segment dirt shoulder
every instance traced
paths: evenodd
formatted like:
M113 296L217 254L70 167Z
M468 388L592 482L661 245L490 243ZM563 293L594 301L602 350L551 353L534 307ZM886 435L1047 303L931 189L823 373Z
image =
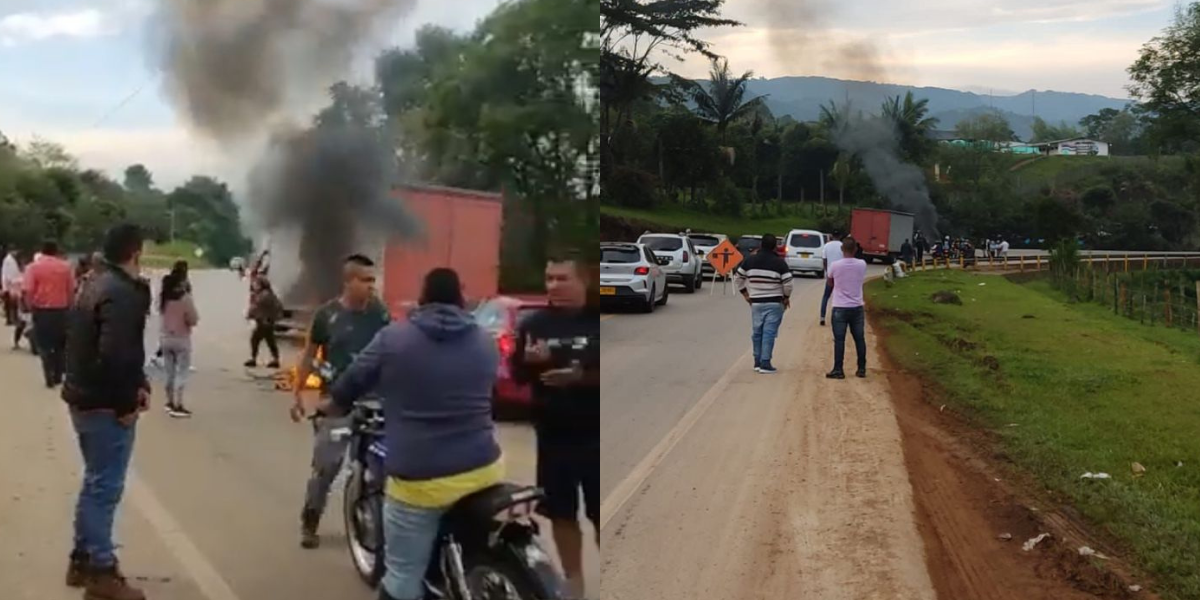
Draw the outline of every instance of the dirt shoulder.
M1076 515L1042 490L1030 477L1019 472L1000 450L990 434L971 425L966 418L940 402L937 386L899 368L886 351L887 328L877 317L872 319L880 357L885 364L913 493L919 529L925 548L929 573L939 598L946 600L1060 600L1156 598L1144 577L1136 577L1120 559L1119 544L1087 530ZM1050 534L1027 552L1021 546L1042 534ZM1078 550L1085 545L1106 558L1082 556Z

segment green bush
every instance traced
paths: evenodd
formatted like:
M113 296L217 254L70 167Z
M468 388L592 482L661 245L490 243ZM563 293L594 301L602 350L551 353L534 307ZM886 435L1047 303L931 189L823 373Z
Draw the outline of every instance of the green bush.
M659 191L657 178L653 174L636 168L623 166L614 166L603 182L603 193L607 202L612 204L634 208L652 208L658 204L658 197Z

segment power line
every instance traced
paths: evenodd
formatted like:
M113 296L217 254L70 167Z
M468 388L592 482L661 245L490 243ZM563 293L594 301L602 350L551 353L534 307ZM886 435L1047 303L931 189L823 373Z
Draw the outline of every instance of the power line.
M92 129L98 127L135 98L156 78L153 74L141 83L134 91L129 94L91 125Z

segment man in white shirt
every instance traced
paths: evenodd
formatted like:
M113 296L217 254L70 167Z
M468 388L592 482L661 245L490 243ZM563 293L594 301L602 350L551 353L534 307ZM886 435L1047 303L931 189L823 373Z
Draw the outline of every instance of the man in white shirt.
M999 249L1000 257L1005 260L1010 247L1009 243L1005 240L1000 243Z
M11 250L6 255L0 268L0 290L3 296L3 307L6 324L12 326L16 324L17 318L17 310L18 288L21 272L15 250Z
M842 234L839 232L832 232L830 239L823 247L824 272L826 279L826 284L820 307L820 325L825 327L828 303L833 291L832 282L829 278L830 268L831 264L839 260L843 257L842 243Z

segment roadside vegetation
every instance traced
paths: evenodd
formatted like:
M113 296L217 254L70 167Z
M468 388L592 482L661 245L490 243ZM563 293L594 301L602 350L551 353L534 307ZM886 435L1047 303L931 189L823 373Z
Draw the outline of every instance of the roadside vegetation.
M802 210L786 215L774 215L733 217L697 211L679 207L668 207L657 210L640 209L612 206L601 206L601 213L604 218L615 218L644 223L648 226L656 226L659 230L690 229L695 232L721 233L733 238L747 234L761 235L767 233L784 236L790 229L804 228L820 228L821 218ZM633 241L631 240L609 240L613 241Z
M895 362L931 383L938 399L995 435L998 445L1017 467L1034 475L1045 487L1067 499L1093 524L1106 530L1130 548L1133 561L1157 578L1162 598L1180 600L1200 597L1200 474L1200 396L1200 334L1149 326L1113 314L1110 306L1073 302L1044 278L1021 285L997 276L944 271L916 274L889 287L879 280L868 285L869 302L877 323L887 331L886 350ZM962 304L931 302L932 295L945 290L956 295ZM1111 480L1080 479L1085 472L1111 474ZM1144 475L1133 471L1133 462L1145 467Z

